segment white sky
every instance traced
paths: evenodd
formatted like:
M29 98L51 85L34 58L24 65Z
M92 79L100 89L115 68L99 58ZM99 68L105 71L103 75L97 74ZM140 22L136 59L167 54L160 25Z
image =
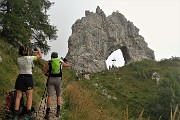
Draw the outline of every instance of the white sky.
M57 26L58 32L57 34L58 36L57 40L49 43L51 50L47 56L44 56L44 59L50 59L50 53L54 51L58 52L60 57L64 57L68 51L68 45L67 41L72 32L71 27L77 19L80 19L85 16L85 11L88 10L92 12L96 12L96 7L99 6L104 12L107 16L112 14L112 12L117 10L125 16L129 21L133 22L136 27L140 29L140 34L144 37L146 42L148 43L148 47L154 50L155 55L155 59L158 60L165 58L170 58L173 56L180 57L180 0L49 0L55 3L48 12L51 24ZM112 59L116 58L115 66L123 66L124 62L121 51L117 50L111 54L106 62L108 66L113 64Z

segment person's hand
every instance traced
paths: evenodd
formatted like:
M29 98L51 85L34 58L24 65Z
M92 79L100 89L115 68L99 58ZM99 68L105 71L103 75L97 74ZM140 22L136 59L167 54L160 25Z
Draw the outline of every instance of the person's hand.
M42 57L41 49L38 47L36 48L38 52L37 55L36 55L38 60L40 60Z
M39 47L36 48L39 53L41 51Z

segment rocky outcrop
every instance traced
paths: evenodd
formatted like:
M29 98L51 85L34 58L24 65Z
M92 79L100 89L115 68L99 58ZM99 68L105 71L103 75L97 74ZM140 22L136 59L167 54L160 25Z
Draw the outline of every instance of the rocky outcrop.
M89 72L98 72L107 69L106 64L105 62L112 52L116 51L117 49L121 50L124 58L125 64L127 64L133 61L139 61L143 59L148 59L155 60L154 51L149 48L143 37L139 34L139 29L135 26L134 26L132 22L128 21L122 14L117 11L112 13L110 16L106 17L105 13L101 10L99 6L96 9L96 13L91 12L89 11L85 11L85 17L81 17L83 18L77 20L72 26L72 34L69 38L68 43L68 52L66 56L66 57L69 61L74 69L76 69L80 71Z
M157 85L159 85L159 81L161 80L161 77L159 73L155 72L153 72L151 78L152 80L156 82Z

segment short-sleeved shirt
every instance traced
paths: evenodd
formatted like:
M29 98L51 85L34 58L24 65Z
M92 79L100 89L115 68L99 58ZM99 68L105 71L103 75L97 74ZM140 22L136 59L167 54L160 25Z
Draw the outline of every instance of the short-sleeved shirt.
M19 74L32 74L33 61L36 60L37 60L37 56L21 56L23 57L19 57L17 58L17 62L19 69Z

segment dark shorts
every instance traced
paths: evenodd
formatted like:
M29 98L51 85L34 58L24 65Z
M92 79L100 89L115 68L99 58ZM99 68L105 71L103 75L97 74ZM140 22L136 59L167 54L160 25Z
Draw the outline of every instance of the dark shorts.
M33 82L32 75L30 74L19 74L16 80L15 87L16 90L20 90L24 91L33 89Z

